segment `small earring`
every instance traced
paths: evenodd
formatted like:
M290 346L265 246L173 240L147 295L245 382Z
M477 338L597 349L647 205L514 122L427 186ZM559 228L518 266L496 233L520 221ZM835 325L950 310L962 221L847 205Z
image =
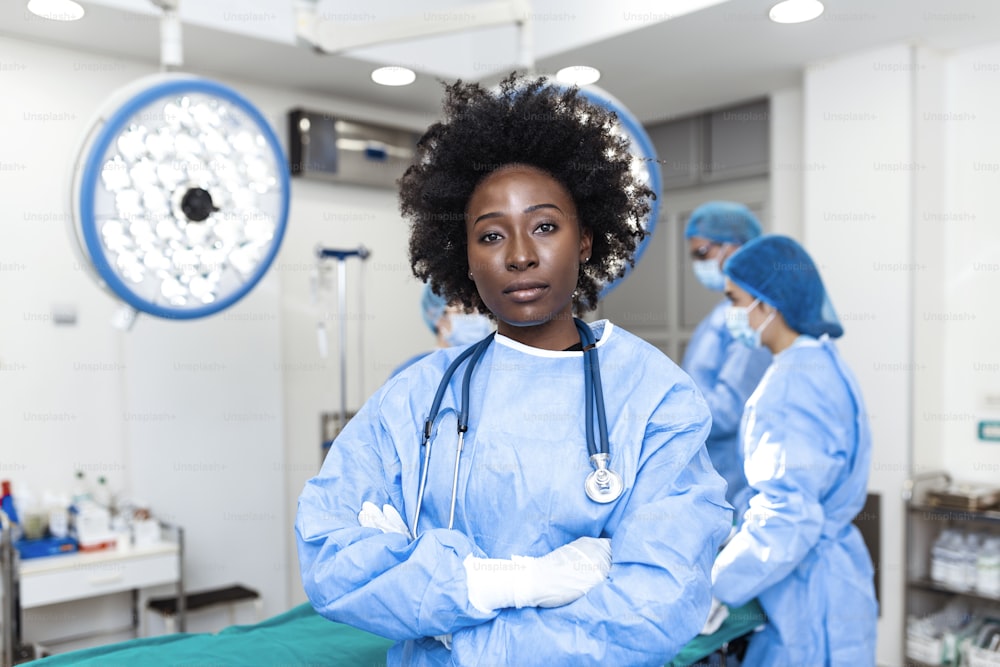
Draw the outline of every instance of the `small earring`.
M470 271L468 275L469 279L474 281L474 278L472 272Z

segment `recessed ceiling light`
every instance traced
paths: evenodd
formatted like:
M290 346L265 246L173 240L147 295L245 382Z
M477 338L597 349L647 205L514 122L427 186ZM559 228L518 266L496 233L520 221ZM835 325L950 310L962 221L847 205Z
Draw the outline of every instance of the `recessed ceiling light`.
M787 24L804 22L812 20L820 16L825 8L820 0L785 0L773 6L769 13L769 17L773 22Z
M569 85L586 85L594 83L600 79L600 71L595 68L587 66L570 66L560 69L556 74L556 79L560 82Z
M376 69L372 71L371 76L372 80L380 85L393 86L401 86L408 85L414 82L416 77L415 72L405 67L397 66L388 66Z
M36 15L47 19L63 21L72 21L77 20L83 17L85 12L82 6L73 0L28 0L27 9Z

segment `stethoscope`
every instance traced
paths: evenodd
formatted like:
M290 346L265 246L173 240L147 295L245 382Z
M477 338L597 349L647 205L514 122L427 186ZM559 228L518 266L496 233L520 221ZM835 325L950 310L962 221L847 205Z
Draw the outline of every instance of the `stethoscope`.
M596 339L590 327L581 320L573 318L580 336L583 350L586 417L586 436L589 458L594 470L586 477L584 486L587 496L595 502L604 504L617 500L625 489L622 477L608 467L610 459L608 434ZM457 370L465 361L470 360L464 372L461 396L461 409L458 415L457 430L458 434L448 528L453 528L456 502L460 460L464 445L464 435L468 428L470 379L478 363L496 335L494 331L481 341L472 345L456 357L447 368L438 387L427 419L424 424L422 445L424 449L423 462L413 525L413 535L416 536L429 468L432 428L451 379ZM595 407L600 437L599 448L594 436L594 419Z

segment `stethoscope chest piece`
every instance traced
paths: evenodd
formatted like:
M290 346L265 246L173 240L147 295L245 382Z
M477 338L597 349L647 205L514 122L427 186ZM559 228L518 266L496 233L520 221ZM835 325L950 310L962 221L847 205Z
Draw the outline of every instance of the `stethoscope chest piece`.
M607 467L609 456L603 453L598 453L589 458L596 469L588 475L585 481L585 491L589 498L598 503L609 503L618 499L623 492L624 484L621 476Z

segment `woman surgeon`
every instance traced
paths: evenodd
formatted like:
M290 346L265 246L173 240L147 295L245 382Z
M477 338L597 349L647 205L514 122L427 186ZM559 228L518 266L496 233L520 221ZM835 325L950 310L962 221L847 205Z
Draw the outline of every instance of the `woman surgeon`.
M712 467L704 445L710 426L709 410L688 376L657 349L606 320L588 324L573 316L595 308L600 288L621 274L632 259L652 193L632 176L630 146L616 131L616 117L573 90L510 76L495 90L460 82L446 88L445 119L431 126L419 142L416 160L401 179L401 210L410 223L410 259L414 274L450 302L490 315L498 329L478 343L438 350L391 378L363 407L333 444L320 473L306 484L299 501L296 528L303 586L316 610L327 618L397 640L386 660L391 665L663 665L701 629L710 607L711 563L732 522L723 480Z
M865 504L871 454L869 419L857 381L832 341L843 334L815 263L802 246L787 236L765 235L745 244L725 262L726 293L732 303L726 319L734 337L752 347L766 346L774 354L773 361L745 406L741 430L746 478L753 493L739 531L718 555L713 572L713 594L725 604L737 607L756 597L769 618L762 631L753 634L742 667L874 666L877 611L871 558L858 528L851 522Z

